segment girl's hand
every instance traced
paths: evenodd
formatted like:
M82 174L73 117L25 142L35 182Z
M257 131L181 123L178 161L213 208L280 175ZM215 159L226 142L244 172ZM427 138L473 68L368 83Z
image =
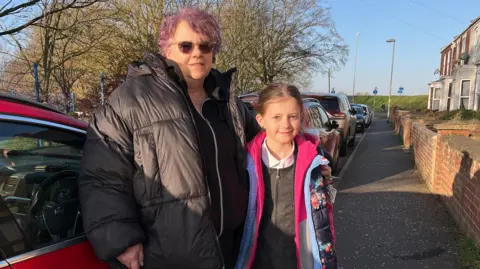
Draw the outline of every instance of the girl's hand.
M327 185L332 184L333 182L332 175L332 171L330 167L331 166L325 165L321 167L321 174L324 180L324 184Z

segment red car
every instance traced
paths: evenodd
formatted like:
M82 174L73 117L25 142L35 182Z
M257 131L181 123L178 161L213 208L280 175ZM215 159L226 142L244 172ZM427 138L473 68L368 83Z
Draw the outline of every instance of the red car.
M324 149L333 157L334 161L330 165L333 171L336 171L338 167L338 163L341 137L337 129L339 126L337 121L330 119L330 116L316 99L312 98L303 98L304 110L304 114L302 126L305 131L306 132L313 135L319 139ZM253 93L239 96L243 103L245 103L252 111L254 114L254 108L258 101L258 94Z
M79 170L83 146L86 136L87 123L70 117L49 107L30 101L0 94L0 268L30 269L35 268L62 269L66 268L77 269L91 268L105 269L109 267L97 259L84 233L78 195L77 177Z

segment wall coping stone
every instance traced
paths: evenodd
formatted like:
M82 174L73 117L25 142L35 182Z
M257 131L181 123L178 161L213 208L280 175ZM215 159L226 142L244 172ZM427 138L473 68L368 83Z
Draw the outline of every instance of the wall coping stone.
M449 135L451 136L446 136L441 138L441 141L452 148L452 149L456 150L461 153L463 152L467 152L472 160L480 161L480 141L474 140L470 138L464 136L456 135Z

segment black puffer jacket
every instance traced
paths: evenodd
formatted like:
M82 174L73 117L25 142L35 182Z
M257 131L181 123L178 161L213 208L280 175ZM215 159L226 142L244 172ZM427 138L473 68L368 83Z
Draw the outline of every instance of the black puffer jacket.
M118 264L115 259L129 247L139 243L144 243L145 268L221 268L223 263L214 227L210 217L209 196L198 145L198 136L192 116L191 103L186 92L186 85L177 65L155 54L147 54L142 62L129 66L129 75L124 83L112 93L105 105L97 110L90 123L85 146L79 185L84 227L98 257L102 260ZM254 118L233 94L235 71L223 73L213 70L210 75L214 77L217 85L211 94L216 99L226 103L230 112L228 122L237 135L238 153L237 162L244 172L245 142L254 137L259 130Z

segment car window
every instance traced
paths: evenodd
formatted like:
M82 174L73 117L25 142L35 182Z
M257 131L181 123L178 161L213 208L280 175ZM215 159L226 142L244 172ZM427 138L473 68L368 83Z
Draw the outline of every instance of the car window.
M342 99L344 103L345 111L346 111L350 110L350 106L351 107L349 102L347 98L346 97L342 98Z
M332 96L320 96L315 98L319 101L323 108L331 113L339 112L341 109L339 103L340 103L336 97Z
M358 113L363 114L364 111L362 107L357 105L352 105L352 108Z
M322 128L322 122L321 124L320 114L318 108L318 107L313 106L315 107L310 107L308 108L309 120L309 128Z
M330 125L330 121L328 116L324 109L320 108L318 108L320 113L320 116L323 128L324 127L326 127Z
M344 98L339 98L340 110L341 111L346 112L344 111L348 110L346 105L343 99Z
M0 235L0 248L6 252L7 258L16 255L66 240L77 236L83 233L81 217L79 208L77 178L85 139L85 134L49 127L10 122L0 122L0 176L0 210L3 214L0 218L1 225L8 225L7 233ZM21 230L20 235L14 233L15 229ZM2 218L7 220L4 224ZM3 226L1 232L5 231Z

